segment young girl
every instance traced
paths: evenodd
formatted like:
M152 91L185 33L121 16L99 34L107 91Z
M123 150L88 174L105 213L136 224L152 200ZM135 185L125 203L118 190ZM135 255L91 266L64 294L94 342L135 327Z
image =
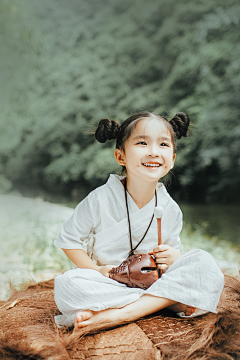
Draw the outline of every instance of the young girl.
M224 283L223 275L211 255L202 250L192 250L181 256L179 234L182 227L182 212L167 192L163 184L157 182L173 168L176 155L175 150L175 140L188 135L189 117L184 113L178 113L169 121L158 114L147 112L141 112L130 117L120 125L115 121L105 119L101 120L95 134L96 139L102 143L112 139L116 139L115 157L117 162L126 169L126 176L110 175L107 183L90 193L76 208L73 215L63 225L54 244L61 248L77 267L55 278L55 301L62 314L56 317L56 323L60 326L74 325L86 333L93 330L111 327L132 321L167 307L185 317L195 316L208 312L215 312ZM131 237L133 250L137 245L135 252L153 254L158 267L164 271L163 275L146 290L139 288L132 288L109 278L109 271L129 257ZM162 220L162 237L163 245L158 246L157 229L157 219L151 221L156 203L164 209Z

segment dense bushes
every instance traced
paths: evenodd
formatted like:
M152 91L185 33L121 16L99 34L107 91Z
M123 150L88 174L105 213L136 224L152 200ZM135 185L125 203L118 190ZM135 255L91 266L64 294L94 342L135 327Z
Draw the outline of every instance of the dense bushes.
M93 143L93 137L89 134L100 118L108 116L122 121L133 112L144 109L171 114L177 111L185 111L190 114L193 124L191 137L179 142L175 172L175 191L186 199L235 199L240 187L240 110L239 106L240 90L240 55L239 34L240 6L236 0L191 1L133 0L88 0L72 0L68 2L61 0L21 0L3 0L0 5L0 27L2 43L2 66L4 70L0 80L0 103L2 109L0 119L0 174L17 186L35 186L55 191L70 191L82 184L90 189L102 183L115 166L110 144L101 145Z

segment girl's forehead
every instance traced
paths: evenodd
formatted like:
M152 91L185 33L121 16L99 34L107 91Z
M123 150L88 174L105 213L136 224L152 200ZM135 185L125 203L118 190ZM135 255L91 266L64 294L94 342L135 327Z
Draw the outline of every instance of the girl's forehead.
M140 135L159 136L165 135L166 136L170 136L171 138L171 134L168 128L161 119L151 118L143 118L145 119L140 119L133 130L132 134L133 136Z

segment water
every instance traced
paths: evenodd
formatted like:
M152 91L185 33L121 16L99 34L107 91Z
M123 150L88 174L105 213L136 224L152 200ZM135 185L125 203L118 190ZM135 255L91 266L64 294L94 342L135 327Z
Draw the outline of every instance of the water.
M240 205L207 205L179 204L183 212L184 222L191 224L193 228L199 225L203 226L205 234L212 236L218 236L221 240L225 240L229 241L233 244L240 250Z
M217 236L220 240L224 240L228 241L238 248L240 253L240 205L232 205L210 204L191 204L179 203L180 208L182 209L183 213L184 222L191 225L193 229L197 226L199 226L203 229L203 233L210 236ZM60 203L70 207L75 208L77 204L81 201L81 197L72 201L68 199L60 197L55 197L51 194L41 193L41 198L47 201L55 203Z

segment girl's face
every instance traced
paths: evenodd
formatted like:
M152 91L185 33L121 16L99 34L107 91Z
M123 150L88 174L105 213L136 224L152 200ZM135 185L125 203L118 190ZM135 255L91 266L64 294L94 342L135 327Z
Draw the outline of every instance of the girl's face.
M133 178L146 181L157 181L168 173L173 167L176 155L173 150L173 146L170 132L164 123L164 122L154 118L144 118L137 123L131 135L126 141L124 145L124 150L118 149L115 150L115 157L118 163L125 166L127 171L127 176Z

